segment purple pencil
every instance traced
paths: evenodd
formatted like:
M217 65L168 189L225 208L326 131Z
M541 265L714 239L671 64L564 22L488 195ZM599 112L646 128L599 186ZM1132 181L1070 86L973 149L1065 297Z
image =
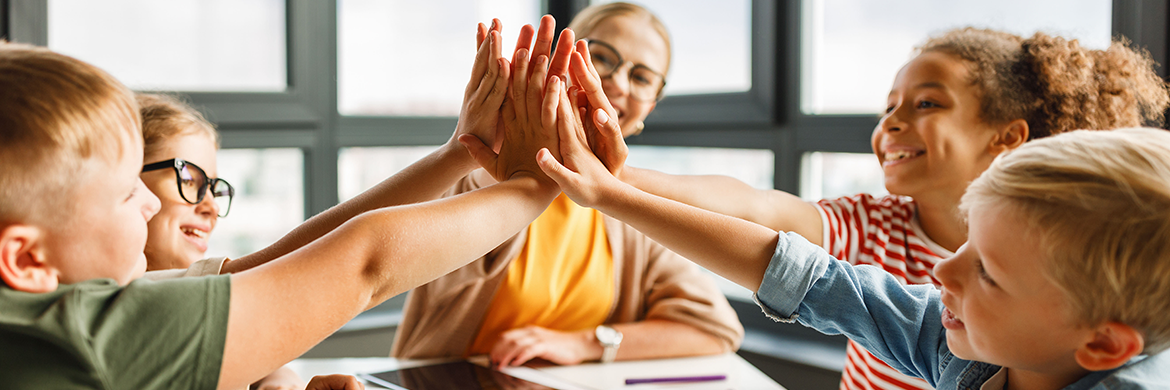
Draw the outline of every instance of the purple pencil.
M625 380L625 384L629 385L651 383L682 382L718 381L726 379L726 375L709 375L707 376L697 376L675 377L642 378L631 378Z

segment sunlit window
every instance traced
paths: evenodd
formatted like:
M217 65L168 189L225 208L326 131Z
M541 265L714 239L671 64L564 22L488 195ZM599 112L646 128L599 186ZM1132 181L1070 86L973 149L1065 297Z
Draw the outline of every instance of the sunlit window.
M881 196L888 193L884 186L884 173L876 157L869 153L845 153L811 152L805 154L802 159L801 188L800 195L803 199L811 201L835 198L863 193Z
M338 184L339 200L344 201L350 199L379 183L436 150L439 146L429 146L371 147L358 147L342 148L339 153L338 162Z
M1028 36L1039 30L1050 34L1079 39L1082 45L1095 48L1107 48L1111 35L1112 0L1028 0L940 1L928 0L878 1L866 0L802 0L801 107L803 112L811 114L879 113L884 107L888 93L897 72L911 57L912 49L931 35L966 26L997 29Z
M222 149L217 156L218 174L236 188L236 194L228 217L220 219L209 241L208 256L228 256L233 258L252 253L273 243L304 221L303 150L292 148L271 149Z
M538 24L543 4L538 0L439 0L427 1L405 0L338 0L338 111L344 115L457 116L464 88L468 83L476 49L475 43L476 25L480 21L490 26L492 18L500 18L504 26L504 53L511 53L520 27L525 24Z
M671 174L694 175L704 175L715 174L733 177L759 189L770 189L774 187L774 154L771 150L718 148L647 146L643 145L631 145L626 164L634 167L650 169Z
M663 22L670 34L672 47L672 59L664 93L668 95L681 95L748 91L751 87L751 0L735 0L721 1L716 4L703 0L644 0L635 2L645 7L656 15ZM594 4L612 2L593 0Z
M102 0L49 0L48 5L48 46L53 50L76 57L102 68L134 90L226 91L284 91L287 86L286 45L286 5L284 0Z

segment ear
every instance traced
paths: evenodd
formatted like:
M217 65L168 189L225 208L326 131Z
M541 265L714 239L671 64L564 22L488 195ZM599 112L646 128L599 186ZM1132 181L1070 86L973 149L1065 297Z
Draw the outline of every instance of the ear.
M1121 366L1137 355L1141 354L1144 348L1144 338L1140 332L1130 326L1116 322L1107 322L1096 329L1091 340L1078 348L1075 353L1075 359L1080 366L1091 371L1099 371L1113 369Z
M55 268L46 263L43 248L44 232L39 228L27 225L14 224L0 227L0 279L11 288L18 291L34 293L42 293L55 291L58 286L58 273Z
M999 128L995 138L992 141L990 147L995 154L997 154L1012 150L1020 146L1028 140L1029 132L1029 127L1026 121L1022 119L1016 119Z

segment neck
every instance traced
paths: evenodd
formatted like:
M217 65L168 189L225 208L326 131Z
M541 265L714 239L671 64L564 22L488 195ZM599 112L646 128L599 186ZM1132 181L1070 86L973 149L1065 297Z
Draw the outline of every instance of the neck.
M1089 373L1083 370L1059 374L1043 373L1018 369L1014 369L1008 368L1007 383L1004 390L1016 389L1057 390L1062 389L1075 382L1082 377Z
M951 252L957 251L959 247L967 241L967 226L958 209L961 192L959 196L938 197L921 199L914 197L917 208L917 217L924 232L929 239Z

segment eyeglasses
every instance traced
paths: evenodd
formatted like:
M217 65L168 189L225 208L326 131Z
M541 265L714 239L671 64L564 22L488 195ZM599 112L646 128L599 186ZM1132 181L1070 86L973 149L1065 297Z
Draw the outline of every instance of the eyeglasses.
M234 188L225 180L218 178L209 178L203 169L194 164L184 160L175 158L145 165L142 170L143 173L150 171L172 168L176 175L176 180L180 195L187 202L191 204L198 204L202 202L209 189L220 211L218 217L227 217L234 194Z
M665 77L661 74L642 64L634 64L628 73L629 79L630 96L637 101L652 102L659 100L665 83ZM611 77L616 71L624 66L627 62L612 45L598 40L587 39L588 47L593 65L602 79Z

